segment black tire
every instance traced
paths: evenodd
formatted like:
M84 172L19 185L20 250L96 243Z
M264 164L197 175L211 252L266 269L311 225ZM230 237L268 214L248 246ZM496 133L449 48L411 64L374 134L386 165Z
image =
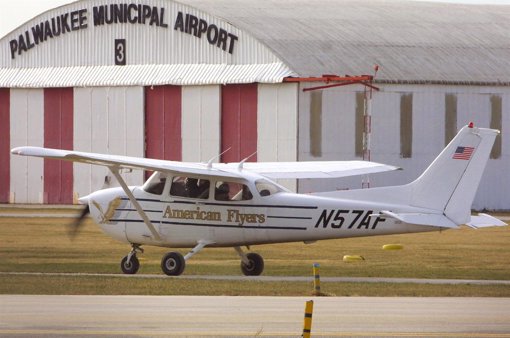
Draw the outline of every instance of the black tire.
M161 264L161 268L163 272L167 275L172 276L178 276L182 274L185 268L185 262L184 258L181 253L175 252L168 252L162 259Z
M264 269L264 261L262 257L258 254L254 253L249 253L246 255L250 263L246 265L242 260L241 263L241 269L244 275L247 276L256 276L261 275Z
M126 256L122 259L121 264L121 269L124 274L135 274L138 272L140 265L139 261L136 256L137 255L132 255L129 263L127 262L128 258L128 256Z

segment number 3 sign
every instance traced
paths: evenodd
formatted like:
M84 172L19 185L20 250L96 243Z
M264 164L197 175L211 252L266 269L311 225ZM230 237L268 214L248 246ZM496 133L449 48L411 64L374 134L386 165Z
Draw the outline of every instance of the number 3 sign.
M126 40L124 39L115 39L115 65L126 65Z

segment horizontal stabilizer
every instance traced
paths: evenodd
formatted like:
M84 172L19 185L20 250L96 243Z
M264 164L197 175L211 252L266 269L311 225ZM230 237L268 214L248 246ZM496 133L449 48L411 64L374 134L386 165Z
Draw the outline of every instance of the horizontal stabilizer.
M490 215L484 213L480 213L476 216L471 216L471 221L465 224L471 227L476 229L481 228L497 226L504 226L508 225L508 224Z
M450 220L445 216L440 214L420 213L396 213L389 211L381 211L381 214L401 221L405 223L411 224L431 226L445 228L458 228L457 224L456 224Z

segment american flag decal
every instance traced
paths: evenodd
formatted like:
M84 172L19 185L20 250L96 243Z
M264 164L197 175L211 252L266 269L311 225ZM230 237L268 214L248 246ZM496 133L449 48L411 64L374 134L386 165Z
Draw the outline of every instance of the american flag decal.
M470 160L475 148L474 147L470 147L458 146L452 158L455 159L466 160Z

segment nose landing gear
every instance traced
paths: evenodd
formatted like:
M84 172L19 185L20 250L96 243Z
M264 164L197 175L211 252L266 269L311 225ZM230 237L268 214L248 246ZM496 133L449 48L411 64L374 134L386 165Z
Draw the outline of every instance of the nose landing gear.
M132 244L132 249L128 255L124 257L121 261L121 269L124 274L136 274L138 271L140 266L139 261L137 257L137 252L139 252L143 253L144 251L140 246L139 244Z

